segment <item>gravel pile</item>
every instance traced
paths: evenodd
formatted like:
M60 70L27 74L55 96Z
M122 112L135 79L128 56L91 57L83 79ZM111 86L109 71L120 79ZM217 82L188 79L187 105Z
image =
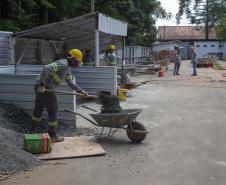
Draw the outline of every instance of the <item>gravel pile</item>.
M30 116L29 116L21 110L19 109L15 106L14 105L0 104L0 174L11 173L32 169L35 166L41 163L35 156L24 151L23 150L23 145L24 137L23 133L27 133L30 127Z
M31 117L22 110L17 108L15 105L9 104L0 104L0 127L2 127L20 133L29 133L31 125ZM93 135L94 133L93 129L87 128L80 128L74 129L73 125L65 124L61 122L58 122L57 131L58 134L62 136L69 137L83 135L90 136L88 135ZM42 133L47 132L48 130L48 125L47 120L43 120L38 129L37 128L37 132Z
M7 173L13 173L17 172L31 169L35 166L41 164L40 160L39 160L33 155L23 150L23 146L24 136L25 133L29 133L30 128L31 120L30 116L20 109L13 105L5 104L0 104L0 175ZM78 128L76 131L71 125L60 123L57 128L59 135L66 136L90 135L94 135L95 130L90 128ZM47 124L43 121L39 129L40 133L47 132Z
M24 151L23 150L23 134L22 134L0 127L0 174L11 173L19 172L20 171L32 169L35 166L40 164L40 161L34 156Z
M30 128L31 119L30 116L20 109L18 109L15 105L9 104L0 104L0 127L1 127L21 133L28 133Z

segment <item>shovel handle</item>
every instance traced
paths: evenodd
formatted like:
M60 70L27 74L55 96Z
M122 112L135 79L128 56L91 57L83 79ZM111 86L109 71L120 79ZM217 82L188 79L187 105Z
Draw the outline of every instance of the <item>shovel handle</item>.
M84 94L71 92L58 90L46 89L45 88L45 92L49 92L60 93L70 95L75 95L80 96L86 98L86 96ZM88 98L90 97L91 98L97 98L97 96L91 95L89 95Z
M64 94L72 95L85 96L83 94L71 92L58 90L46 89L45 88L45 92L61 93Z

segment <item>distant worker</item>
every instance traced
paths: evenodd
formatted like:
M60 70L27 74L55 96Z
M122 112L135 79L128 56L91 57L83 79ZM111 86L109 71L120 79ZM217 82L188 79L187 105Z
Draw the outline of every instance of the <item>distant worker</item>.
M115 52L116 50L116 49L115 45L111 44L107 47L106 53L104 54L104 58L107 64L107 66L117 66L118 62L118 60L121 58L117 56Z
M180 50L181 48L179 46L175 46L174 48L175 52L176 52L174 57L175 59L174 70L173 74L176 75L180 75L179 72L180 67L181 63L181 56L182 58Z
M56 130L57 122L57 113L58 109L57 98L54 92L48 92L44 89L49 89L54 90L64 79L70 87L74 90L84 95L85 97L89 95L75 83L73 81L71 73L71 68L77 68L82 61L82 54L80 50L76 49L72 49L67 53L67 57L65 59L61 59L47 65L45 65L39 77L37 78L34 89L36 94L34 111L33 113L32 120L31 133L35 133L37 127L41 121L42 115L44 108L48 113L48 132L51 138L52 142L61 142L65 138L57 136Z
M86 48L85 50L85 54L83 55L83 59L82 59L84 67L85 66L95 66L95 60L93 56L91 54L91 49L90 48Z
M197 76L197 69L196 71L197 65L197 52L196 52L194 47L192 45L191 50L191 60L193 71L192 77L193 76Z

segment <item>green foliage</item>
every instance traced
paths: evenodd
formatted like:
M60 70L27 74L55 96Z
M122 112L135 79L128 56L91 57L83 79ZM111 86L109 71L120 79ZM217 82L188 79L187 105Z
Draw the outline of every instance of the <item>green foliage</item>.
M178 23L179 23L182 16L185 15L189 20L190 18L191 23L201 26L205 27L206 34L207 40L208 38L208 34L210 29L215 28L222 16L226 14L226 1L224 0L179 0L179 10L177 14L177 19Z
M220 39L221 37L225 42L226 40L226 15L222 17L221 18L219 22L216 27L217 35Z
M0 0L0 30L14 31L14 32L23 30L27 29L44 24L44 23L49 22L49 23L59 21L86 14L90 12L90 0L15 0ZM169 18L171 14L167 14L165 10L162 8L161 3L157 0L95 0L95 10L118 19L128 22L128 36L127 40L128 44L135 45L144 45L149 46L156 38L156 32L155 23L156 19L161 18Z

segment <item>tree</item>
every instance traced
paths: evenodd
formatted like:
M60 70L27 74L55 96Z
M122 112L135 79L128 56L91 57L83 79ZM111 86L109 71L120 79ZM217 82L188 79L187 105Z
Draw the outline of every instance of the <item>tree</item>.
M128 36L127 40L128 44L133 45L140 45L149 46L151 42L155 41L156 39L157 29L156 31L155 23L157 18L167 18L170 16L166 12L162 7L160 2L155 0L102 0L98 0L100 1L96 1L97 9L98 10L102 10L102 12L111 16L125 21L128 22Z
M19 31L27 29L48 23L59 21L86 14L90 12L90 0L0 0L0 30L15 31ZM162 7L161 4L158 0L95 0L95 11L99 11L105 14L124 21L128 22L128 38L127 40L128 44L137 45L144 45L148 46L156 39L156 35L157 31L155 27L155 22L157 18L165 18L170 17Z
M226 40L226 33L225 35L226 31L226 15L225 15L223 16L222 16L219 22L216 27L217 36L220 38L222 38L225 42Z
M225 0L179 0L179 10L177 14L177 19L178 23L179 23L182 16L185 15L189 19L191 23L196 24L200 26L203 26L205 31L206 40L208 40L208 36L210 29L215 28L215 27L219 21L221 16L226 12Z

